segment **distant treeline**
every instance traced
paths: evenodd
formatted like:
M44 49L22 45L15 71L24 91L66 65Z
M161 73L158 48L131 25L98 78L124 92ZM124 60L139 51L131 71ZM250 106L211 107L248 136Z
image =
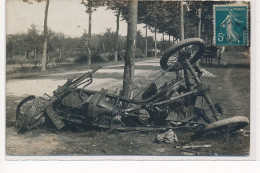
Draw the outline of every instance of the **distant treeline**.
M117 61L117 53L118 55L118 61L124 57L126 50L126 37L118 35L119 23L120 19L127 21L128 15L128 1L122 0L117 1L107 0L83 0L82 3L86 7L86 11L90 18L97 8L104 7L115 12L117 19L115 22L118 26L116 32L113 32L108 28L104 34L91 34L91 20L89 20L89 29L79 38L71 38L66 36L62 33L57 33L49 29L45 25L45 36L43 31L37 29L34 25L25 33L7 35L7 63L19 63L19 60L32 62L36 64L45 63L40 61L46 58L41 56L47 54L48 62L54 61L61 62L70 60L81 61L87 61L91 62L100 61L111 61L114 55L114 61ZM151 56L156 52L162 52L171 45L170 40L181 40L181 31L180 33L181 20L184 30L184 38L198 37L203 39L208 45L212 44L213 32L213 5L225 5L235 3L228 1L187 1L181 5L179 1L138 1L138 24L145 24L145 29L154 33L154 39L158 33L163 34L163 39L155 44L153 37L144 37L139 30L137 33L136 44L136 58ZM184 16L180 16L180 7L183 7ZM250 2L241 2L246 4L250 7ZM164 36L170 38L165 41Z
M43 40L44 42L42 31L37 29L35 25L32 25L30 29L25 33L11 34L7 36L6 48L6 52L7 64L14 63L24 63L24 62L37 64L41 63L42 50ZM76 38L66 37L63 33L57 33L49 29L48 32L48 46L47 51L48 55L48 59L51 63L52 61L58 62L75 61L82 62L86 60L87 56L87 39L89 38L87 33L83 33L82 37ZM113 55L116 45L116 33L112 32L109 27L104 34L92 34L91 39L91 48L93 56L93 62L104 62L113 60ZM145 56L146 43L145 38L138 30L137 35L136 48L137 46L136 57L141 58ZM119 60L123 58L125 54L126 50L126 36L119 36ZM154 40L152 36L149 36L147 39L148 56L154 55ZM163 47L169 46L169 41L159 41L158 44L158 49L163 51Z

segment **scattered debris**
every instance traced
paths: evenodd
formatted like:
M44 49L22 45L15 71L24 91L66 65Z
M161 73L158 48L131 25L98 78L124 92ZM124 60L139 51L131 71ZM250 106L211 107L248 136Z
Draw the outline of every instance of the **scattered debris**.
M161 134L157 134L157 141L159 142L163 142L173 144L176 142L178 142L178 140L177 135L172 131L174 130L170 129L166 132Z
M241 129L237 131L237 132L246 137L250 136L250 131Z
M200 76L204 77L208 78L207 77L211 78L215 78L217 76L213 74L206 70L202 68L200 69L202 73L202 75Z
M185 145L187 146L176 146L177 149L190 149L203 148L209 148L213 146L211 145L195 145L193 146L189 145L191 146Z
M198 153L188 152L181 152L182 155L188 156L192 156L199 155Z
M158 152L163 153L167 151L169 149L167 148L158 148L158 150L157 148Z

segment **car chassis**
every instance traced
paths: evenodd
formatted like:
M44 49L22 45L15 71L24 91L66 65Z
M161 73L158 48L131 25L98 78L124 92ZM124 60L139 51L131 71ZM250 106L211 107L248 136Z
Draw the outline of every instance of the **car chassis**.
M200 134L212 131L220 131L224 130L233 132L246 127L249 123L248 117L242 116L237 116L221 119L222 110L219 104L213 104L209 96L210 87L200 80L200 76L202 73L196 64L203 54L205 48L205 44L203 40L196 38L191 38L180 42L169 48L163 55L160 61L160 65L163 69L162 73L156 80L162 77L167 73L182 70L184 71L184 78L174 79L171 82L163 84L159 89L153 81L134 97L130 99L122 96L122 94L110 94L103 89L100 91L87 90L86 87L93 82L92 74L102 67L97 67L76 79L69 79L63 86L59 86L53 93L53 97L44 93L44 97L37 97L33 95L25 98L18 104L16 112L16 127L18 133L23 133L29 130L39 127L43 125L47 125L58 131L66 126L79 127L96 127L111 130L135 130L140 131L187 127L194 127L196 134ZM180 107L183 116L175 120L168 120L167 118L172 111L172 107ZM197 107L196 104L198 97L204 98L207 108ZM134 98L142 93L142 99ZM84 84L82 88L77 87Z

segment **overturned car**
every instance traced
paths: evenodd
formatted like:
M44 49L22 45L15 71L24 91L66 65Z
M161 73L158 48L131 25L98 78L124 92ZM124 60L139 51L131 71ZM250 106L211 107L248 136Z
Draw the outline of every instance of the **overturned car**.
M172 80L163 84L159 88L153 81L140 92L136 95L142 94L140 99L133 98L129 99L123 97L121 93L117 94L111 94L104 90L98 91L88 90L87 87L92 83L93 79L92 75L102 67L97 67L83 75L75 79L70 79L62 86L60 86L54 91L52 96L45 94L44 97L37 97L32 95L24 99L18 104L16 112L16 127L18 133L22 133L45 124L58 131L67 126L96 127L111 130L137 130L172 129L180 127L194 127L196 134L199 134L211 131L235 131L246 127L249 123L248 117L242 116L236 116L229 118L222 118L222 110L219 103L213 104L209 95L210 87L200 80L201 71L195 63L202 57L205 48L205 44L203 40L196 38L191 38L178 43L169 48L163 55L160 61L160 65L163 69L161 74L156 80L164 76L165 74L180 70L184 70L184 78ZM180 109L175 120L166 119L173 111L176 111L176 107ZM203 106L198 106L197 101L204 102ZM84 87L79 88L82 84Z

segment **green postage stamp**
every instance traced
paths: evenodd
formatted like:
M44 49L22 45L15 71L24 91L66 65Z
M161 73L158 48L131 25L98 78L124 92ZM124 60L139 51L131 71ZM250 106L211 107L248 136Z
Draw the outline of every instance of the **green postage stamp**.
M248 37L248 7L245 5L215 5L214 8L214 39L215 45L248 45L249 42Z

